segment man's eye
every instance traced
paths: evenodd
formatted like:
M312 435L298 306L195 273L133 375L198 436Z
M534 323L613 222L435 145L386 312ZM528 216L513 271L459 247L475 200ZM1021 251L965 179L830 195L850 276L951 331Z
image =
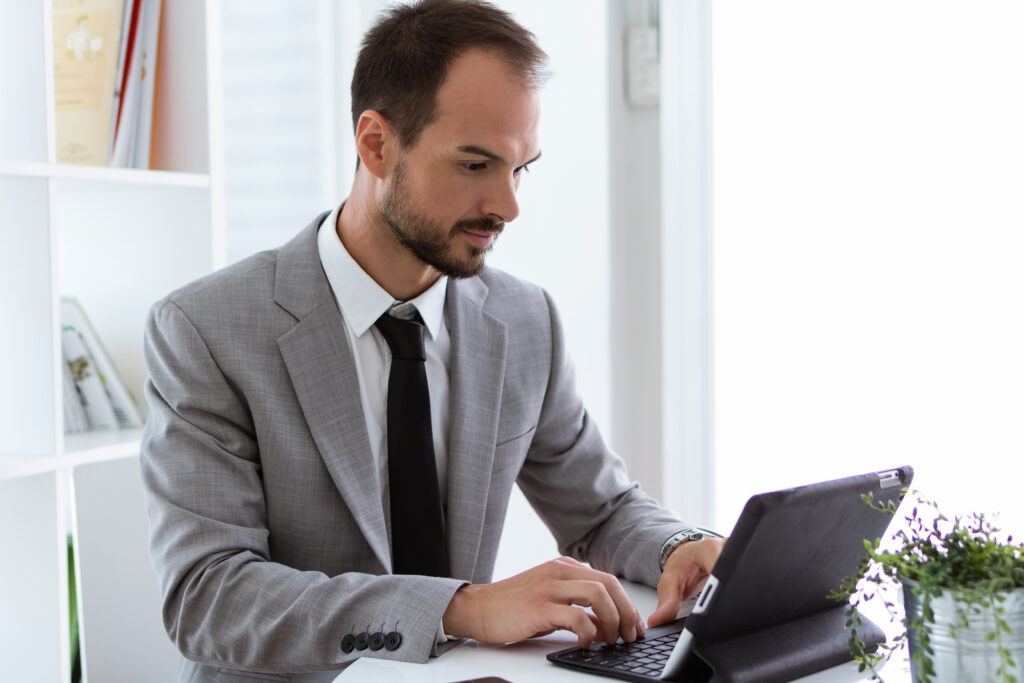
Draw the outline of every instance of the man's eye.
M514 175L518 175L522 172L529 172L529 165L524 165L514 169Z
M487 165L485 162L471 162L469 163L463 163L462 165L465 170L472 172L478 172L486 169Z

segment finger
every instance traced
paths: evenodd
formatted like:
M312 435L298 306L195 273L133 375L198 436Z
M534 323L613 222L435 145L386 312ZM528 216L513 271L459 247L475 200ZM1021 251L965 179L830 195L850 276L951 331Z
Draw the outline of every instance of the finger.
M563 604L549 603L545 615L551 625L560 629L571 631L577 635L580 647L586 649L598 638L598 628L591 615L581 608Z
M647 627L654 627L673 620L678 612L682 594L678 583L674 581L665 581L659 583L658 592L659 601L655 611L647 618Z
M595 630L595 634L600 632L601 626L600 622L596 616L590 611L585 611L585 613L593 625Z
M619 634L625 642L634 642L639 635L642 621L639 617L638 610L632 602L617 578L609 574L604 574L603 579L607 591L614 602L619 614Z
M613 602L618 615L615 625L615 637L606 642L615 642L619 636L626 642L634 642L639 634L643 622L638 616L638 612L616 576L596 570L573 561L575 565L563 564L560 568L560 578L567 580L593 580L601 583ZM611 623L601 614L602 622L606 624Z
M616 606L603 583L596 580L561 580L552 582L549 587L548 599L563 604L575 604L591 608L599 623L598 636L607 643L614 643L619 637L620 615Z
M655 627L673 620L678 612L678 603L667 603L660 603L654 612L647 618L647 626L651 628Z
M634 604L633 611L633 616L637 631L637 637L642 638L646 635L646 626L638 610Z

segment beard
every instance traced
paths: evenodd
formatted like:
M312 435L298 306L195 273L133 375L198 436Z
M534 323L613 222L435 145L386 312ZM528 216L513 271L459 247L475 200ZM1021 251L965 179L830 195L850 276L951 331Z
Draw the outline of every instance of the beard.
M379 206L380 216L398 241L418 259L446 276L458 279L476 276L483 270L485 256L492 248L505 224L487 218L457 221L446 232L440 222L418 213L409 206L408 193L404 190L405 176L404 160L399 160L392 179ZM468 256L462 257L454 253L453 242L462 231L478 233L496 233L488 248L468 245Z

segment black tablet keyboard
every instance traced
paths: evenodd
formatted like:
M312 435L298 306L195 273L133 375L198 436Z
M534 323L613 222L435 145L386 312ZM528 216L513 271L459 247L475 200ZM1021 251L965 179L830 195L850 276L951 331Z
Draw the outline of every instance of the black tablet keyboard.
M614 645L593 645L588 649L580 649L559 655L559 659L606 670L626 673L658 679L679 637L678 631L651 639L639 639L632 643L618 643Z

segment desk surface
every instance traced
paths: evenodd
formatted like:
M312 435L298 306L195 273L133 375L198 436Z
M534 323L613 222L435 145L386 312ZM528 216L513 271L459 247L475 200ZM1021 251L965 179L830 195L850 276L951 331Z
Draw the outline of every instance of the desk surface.
M577 681L581 683L617 680L578 672L552 664L545 659L548 653L575 644L575 638L570 632L556 632L547 636L508 645L488 645L468 640L447 653L424 664L414 664L366 657L358 660L335 679L337 683L448 683L492 676L500 677L516 683L524 682ZM859 683L870 679L858 673L855 663L850 663L800 679L801 683ZM622 583L642 615L651 614L657 603L655 591L649 587L628 582ZM895 660L883 671L887 683L908 683L911 676L904 670L905 664Z

